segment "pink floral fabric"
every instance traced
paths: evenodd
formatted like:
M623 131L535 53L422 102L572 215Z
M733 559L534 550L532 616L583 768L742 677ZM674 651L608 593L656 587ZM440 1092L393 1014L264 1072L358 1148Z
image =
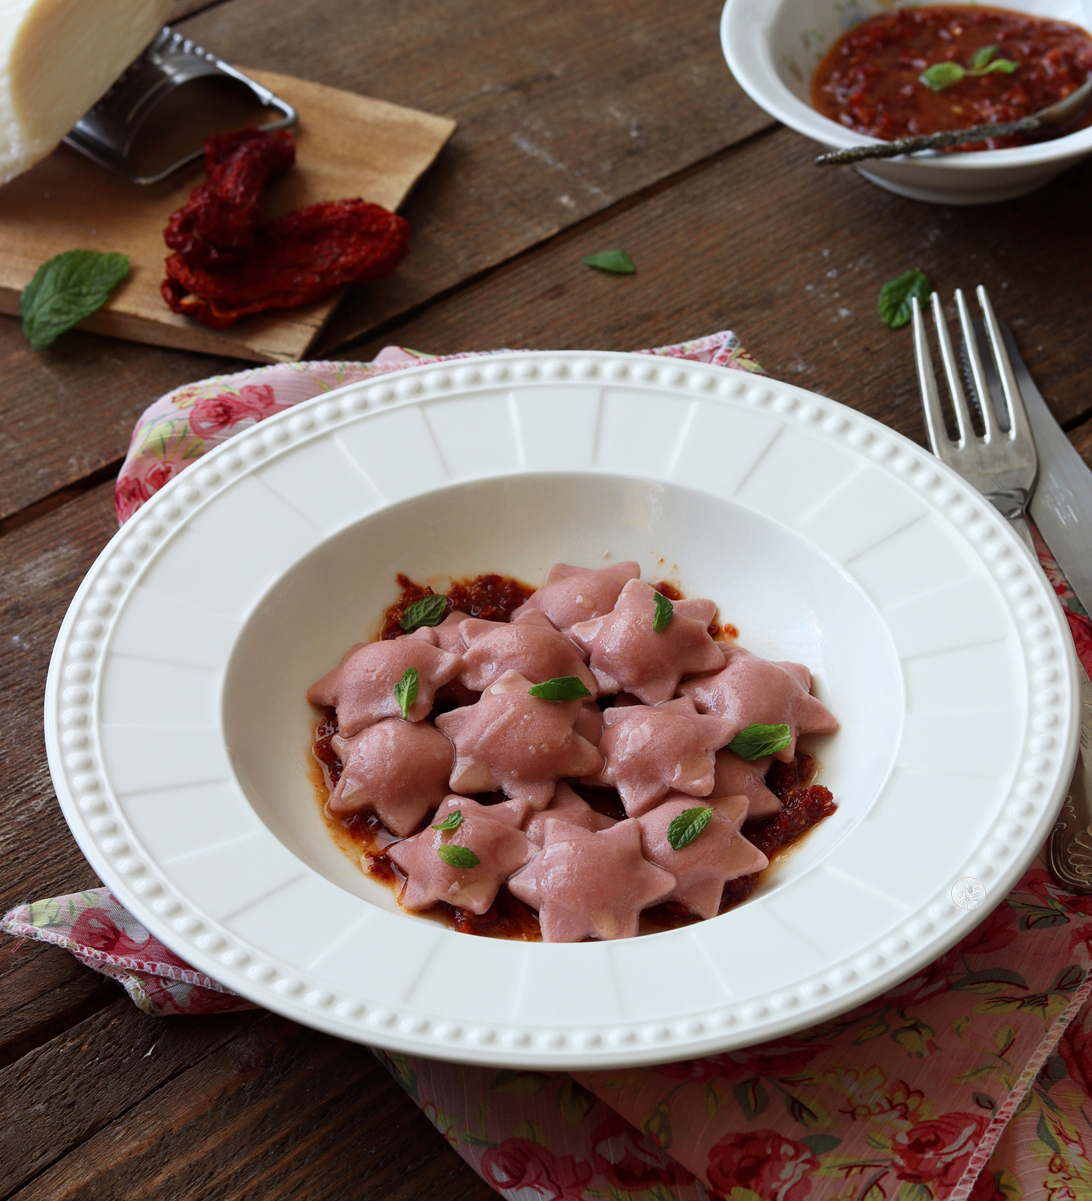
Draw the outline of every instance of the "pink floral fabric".
M1092 898L1068 894L1053 881L1040 854L1008 898L956 947L873 1002L790 1037L703 1059L648 1068L572 1074L486 1069L376 1052L440 1133L500 1195L512 1201L943 1201L1091 1201L1092 1189ZM306 363L254 369L179 388L149 407L137 426L116 490L120 522L187 464L245 426L335 386L432 359L391 347L371 363ZM151 1014L195 1014L250 1008L251 1004L182 962L131 917L105 888L18 906L0 919L0 930L62 945L88 965L120 981L140 1008ZM758 371L732 334L722 333L650 352ZM1067 614L1080 658L1092 670L1092 625L1040 540L1038 554Z

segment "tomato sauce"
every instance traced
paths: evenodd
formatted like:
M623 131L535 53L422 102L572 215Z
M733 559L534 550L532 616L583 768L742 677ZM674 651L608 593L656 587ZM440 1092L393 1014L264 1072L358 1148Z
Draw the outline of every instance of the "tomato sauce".
M761 872L727 882L718 912L723 913L746 899L774 867L777 860L819 822L837 810L829 789L811 783L820 767L813 757L800 750L788 765L775 761L767 774L766 784L782 801L782 809L773 817L746 823L741 832L769 858L770 866ZM315 794L332 835L345 852L360 860L362 869L400 895L406 879L384 850L397 840L370 810L337 817L326 811L326 803L344 768L330 742L338 730L335 709L326 707L316 721L312 743ZM529 941L542 941L537 912L503 888L488 911L480 916L439 902L427 915L462 933ZM535 590L506 575L487 574L453 584L447 591L447 612L457 609L488 620L509 621L512 612ZM400 598L384 612L381 639L402 636L400 618L409 605L433 592L399 573ZM641 916L641 934L672 929L700 920L680 904L668 903L647 909ZM596 810L618 821L627 817L620 798L614 790L573 783L574 789ZM654 587L673 601L685 598L673 584L657 582ZM504 800L502 793L478 795L482 804ZM738 630L727 622L719 629L734 639ZM604 697L600 703L613 703L615 697Z
M962 128L983 123L1003 123L1033 114L1074 92L1092 72L1092 35L1075 25L982 6L954 5L895 8L869 19L838 39L816 69L811 88L812 106L824 115L857 132L885 140ZM1007 59L1016 70L983 70L935 91L920 79L924 71L939 63L955 63L971 72L978 56L987 62ZM1043 135L1019 135L959 146L956 150L1012 147L1043 139ZM1092 111L1087 111L1064 128L1048 131L1054 138L1092 123Z
M447 589L445 616L456 610L481 619L507 622L516 608L523 604L536 589L511 577L494 574L484 574L473 578L455 582ZM398 600L385 610L379 639L391 639L404 634L400 621L406 609L414 602L434 594L432 587L418 585L400 572L396 578L401 591Z

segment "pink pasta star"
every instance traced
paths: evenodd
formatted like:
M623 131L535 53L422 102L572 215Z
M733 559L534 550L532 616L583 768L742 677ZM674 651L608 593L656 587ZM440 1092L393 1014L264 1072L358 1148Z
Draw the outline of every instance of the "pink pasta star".
M430 810L441 803L448 792L448 781L454 758L454 749L449 740L429 722L406 722L399 717L385 719L371 725L350 738L335 737L331 742L343 765L342 774L328 802L330 813L341 814L371 809L391 832L401 837L411 834Z
M641 829L642 848L646 859L674 875L677 884L666 900L679 902L702 919L717 915L725 882L764 869L768 864L767 857L738 832L747 814L747 800L743 796L724 799L704 806L689 796L674 794L637 820ZM672 847L668 835L672 821L686 811L708 807L712 810L708 823L691 842L677 850Z
M604 711L605 730L598 746L605 761L604 768L595 782L617 788L629 817L641 815L674 789L695 796L706 796L714 789L714 752L727 741L728 724L719 718L700 715L689 698L680 698L655 706L637 705L611 708Z
M787 763L793 758L797 736L808 733L830 733L838 729L838 722L820 701L810 694L811 674L805 665L766 660L741 647L727 647L723 650L725 665L717 674L685 682L679 691L691 698L700 712L719 715L730 723L729 742L750 725L789 725L791 742L774 756Z
M568 785L560 782L552 799L547 807L539 812L532 811L524 825L524 831L530 841L539 846L543 845L546 821L557 820L592 831L606 829L616 824L615 820L596 811Z
M765 777L773 760L773 756L765 756L749 762L725 748L718 751L715 757L714 787L710 795L717 798L745 796L749 803L746 819L770 817L780 811L782 801L766 786Z
M536 809L544 808L550 801L559 778L593 775L601 769L603 760L596 748L572 729L581 709L581 701L550 701L530 696L531 682L515 671L507 671L483 693L477 703L439 716L435 724L456 746L456 759L449 785L460 793L478 793L502 789L509 797L525 799Z
M509 802L485 807L471 798L449 795L439 807L430 826L421 832L389 847L386 853L406 876L406 882L400 901L404 908L418 913L441 901L476 914L483 914L488 910L507 877L528 862L535 848L518 827L527 807ZM451 852L446 860L440 853L443 847L463 852L474 866L459 866L458 857ZM461 815L458 825L447 831L432 828L451 818L457 809Z
M533 683L569 676L578 677L594 698L596 691L595 678L585 664L584 655L570 639L556 629L542 612L532 609L510 623L503 623L471 618L463 621L459 628L466 645L459 681L467 688L481 693L507 670L515 670Z
M694 673L716 671L723 665L722 652L707 631L717 607L712 601L698 599L673 601L671 619L664 629L656 630L656 591L641 580L630 580L623 588L613 609L607 615L573 625L568 632L575 642L590 653L590 664L602 693L630 692L650 706L673 698L682 677Z
M509 890L538 911L544 942L577 942L586 938L613 939L637 935L640 911L665 899L675 887L674 875L648 862L642 855L640 827L635 820L625 820L604 831L594 832L554 819L546 821L544 846L525 867L508 881Z
M462 622L470 619L470 614L459 610L453 610L436 626L432 628L436 636L436 643L444 651L461 656L466 648L459 628Z
M600 616L610 612L627 580L640 578L639 563L628 561L609 565L597 570L578 567L560 563L551 568L546 581L525 603L513 612L513 618L518 618L530 610L542 611L555 627L566 633L573 624Z
M429 714L437 688L456 678L461 666L461 658L437 648L434 630L423 627L411 635L354 646L340 664L308 689L307 697L313 704L337 706L339 734L349 738L368 725L387 717L401 716L401 706L393 691L409 667L417 671L417 698L408 709L409 721L421 721Z

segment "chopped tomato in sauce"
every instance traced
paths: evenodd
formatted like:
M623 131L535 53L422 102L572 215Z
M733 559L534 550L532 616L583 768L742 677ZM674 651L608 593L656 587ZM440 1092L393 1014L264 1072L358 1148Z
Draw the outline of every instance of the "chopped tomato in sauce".
M1039 111L1075 91L1092 72L1092 35L1075 25L982 6L952 5L893 8L865 21L838 39L817 67L811 86L812 105L822 114L859 133L886 140L963 128L978 124L1010 122ZM1007 60L1017 65L1015 71L991 70L965 77L941 90L933 90L919 78L928 67L950 61L967 68L993 47L989 60ZM959 146L954 149L997 149L1024 144L1038 135L1019 135ZM1087 111L1067 127L1049 132L1058 137L1092 122L1092 111Z

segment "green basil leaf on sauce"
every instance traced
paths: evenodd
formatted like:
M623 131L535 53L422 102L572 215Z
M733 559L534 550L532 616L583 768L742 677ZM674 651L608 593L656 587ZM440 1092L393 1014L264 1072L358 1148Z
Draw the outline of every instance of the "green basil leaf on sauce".
M772 725L754 724L741 731L728 745L728 749L742 758L751 761L769 755L775 754L789 745L791 741L791 730L788 724L776 724Z
M125 254L72 249L55 256L40 266L20 295L20 308L23 330L35 351L46 348L62 333L103 306L114 288L129 272L130 262Z
M461 809L454 809L439 823L432 825L432 829L440 831L450 831L458 828L461 824L463 820L463 815Z
M396 701L400 708L403 719L408 719L408 710L415 702L418 696L419 676L416 668L410 667L405 672L393 690Z
M453 844L444 844L436 848L437 854L447 865L460 869L470 869L480 865L480 859L471 849Z
M971 72L971 74L986 74L998 71L1010 74L1015 72L1018 68L1018 64L1012 60L1002 59L997 59L993 61L980 72Z
M636 271L635 261L623 250L610 250L586 256L581 259L585 265L608 273L633 275Z
M884 284L880 292L878 303L878 309L881 320L893 329L903 327L912 319L912 300L915 296L923 306L928 301L933 289L928 276L919 270L912 270Z
M999 48L997 44L981 47L971 58L971 67L975 70L980 70L985 67L996 54Z
M658 632L663 632L673 619L673 605L669 598L656 591L654 595L654 602L655 608L653 622L653 631Z
M949 61L932 64L919 77L919 81L934 91L941 91L961 81L967 73L964 67L957 63Z
M682 811L670 822L667 833L668 841L673 850L679 851L691 843L705 830L711 819L713 812L712 807L696 807Z
M529 689L529 694L534 697L552 701L569 701L582 699L591 695L589 690L577 676L565 676L553 678L542 683L534 685Z
M408 633L424 626L431 627L438 625L444 618L447 601L446 594L432 594L419 599L408 605L399 620L399 626Z

